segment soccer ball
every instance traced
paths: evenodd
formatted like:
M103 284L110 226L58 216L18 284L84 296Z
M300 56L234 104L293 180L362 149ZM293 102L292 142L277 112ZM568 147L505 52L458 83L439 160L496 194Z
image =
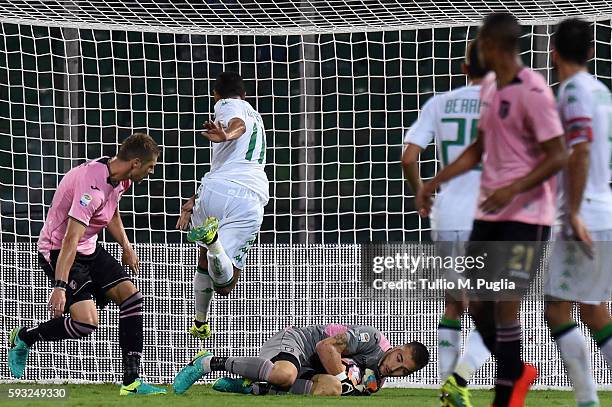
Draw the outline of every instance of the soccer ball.
M362 372L360 368L352 359L348 358L343 358L342 363L344 364L346 373L348 377L353 384L353 386L357 386L357 385L361 384L362 376Z

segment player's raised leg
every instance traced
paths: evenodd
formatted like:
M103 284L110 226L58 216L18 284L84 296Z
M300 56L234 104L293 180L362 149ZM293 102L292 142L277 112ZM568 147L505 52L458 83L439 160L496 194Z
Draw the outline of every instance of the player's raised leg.
M198 194L190 199L182 208L177 228L186 229L192 223L187 239L207 249L200 253L198 270L194 278L194 293L196 297L196 316L194 324L188 331L198 338L210 337L210 327L208 321L208 311L212 297L212 290L222 296L227 296L234 288L239 278L247 252L257 236L263 217L263 209L269 198L269 183L264 169L266 158L266 136L262 118L245 99L246 95L244 84L240 74L233 72L223 72L217 78L213 89L215 120L204 123L203 136L212 142L211 171L203 177Z

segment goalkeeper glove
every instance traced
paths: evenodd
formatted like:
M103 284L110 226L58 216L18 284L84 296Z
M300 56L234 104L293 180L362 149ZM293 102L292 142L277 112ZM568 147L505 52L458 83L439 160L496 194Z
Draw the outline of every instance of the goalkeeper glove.
M355 388L356 385L351 378L347 375L346 371L339 373L335 376L340 382L342 387L341 388L341 396L355 395L360 392Z

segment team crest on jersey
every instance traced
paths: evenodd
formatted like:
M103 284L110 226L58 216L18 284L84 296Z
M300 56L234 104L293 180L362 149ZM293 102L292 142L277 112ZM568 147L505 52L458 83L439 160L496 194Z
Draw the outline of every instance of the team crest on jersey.
M85 193L81 196L80 201L80 205L84 207L87 207L90 203L92 200L92 198L90 194Z
M368 342L370 341L370 337L369 333L364 332L359 334L359 342Z
M503 119L507 117L509 113L510 107L510 102L503 100L502 100L500 104L499 112L499 116Z

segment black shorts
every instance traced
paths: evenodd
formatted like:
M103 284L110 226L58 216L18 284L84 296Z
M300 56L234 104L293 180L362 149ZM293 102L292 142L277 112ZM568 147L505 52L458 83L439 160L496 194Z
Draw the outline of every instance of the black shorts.
M486 285L483 292L479 290L472 292L482 300L504 299L504 294L508 294L512 299L517 295L524 295L541 267L545 253L545 245L550 237L550 226L529 224L520 222L508 221L499 221L499 222L475 220L466 251L467 256L476 257L480 256L485 258L483 269L472 268L465 273L474 286L476 281L483 278L487 281L493 283L500 282L501 292L493 290L492 285ZM512 285L516 289L511 289L507 287ZM493 298L485 298L488 294Z
M68 286L66 289L66 300L65 313L69 308L73 304L81 301L94 299L99 308L104 308L110 300L104 295L107 291L123 281L132 280L127 272L116 259L105 250L102 246L98 244L93 254L89 255L83 255L77 252L74 262L70 270L68 278ZM39 253L39 263L46 275L53 281L55 280L55 269L60 250L52 250L50 253L50 261L47 261L41 253Z

